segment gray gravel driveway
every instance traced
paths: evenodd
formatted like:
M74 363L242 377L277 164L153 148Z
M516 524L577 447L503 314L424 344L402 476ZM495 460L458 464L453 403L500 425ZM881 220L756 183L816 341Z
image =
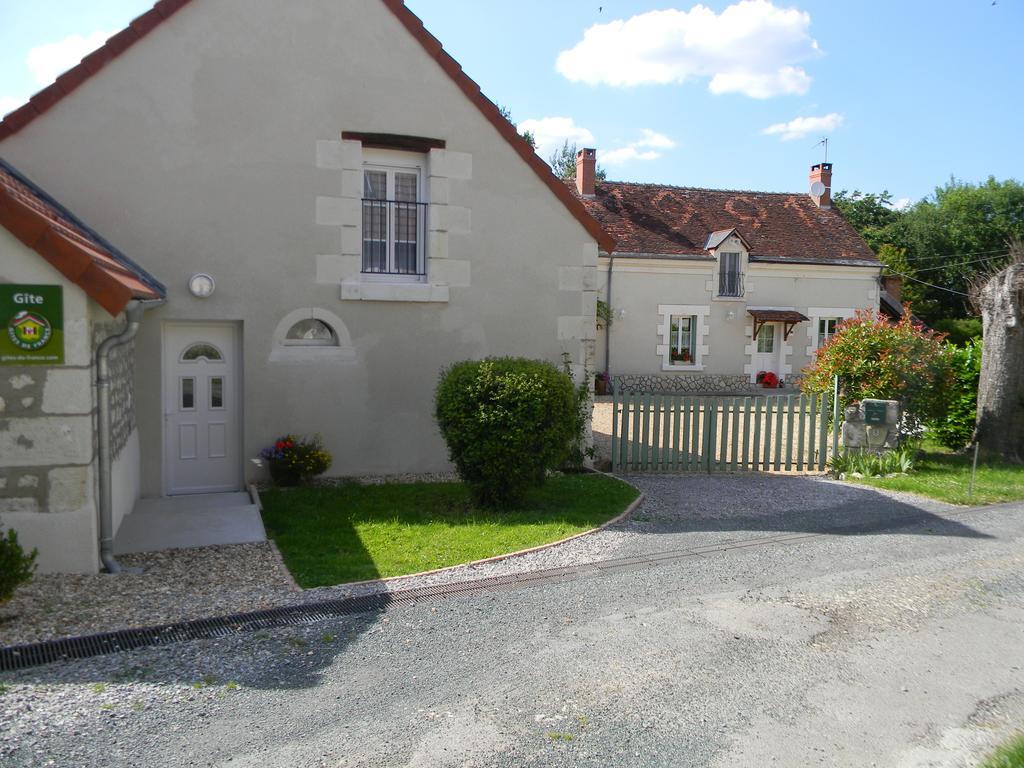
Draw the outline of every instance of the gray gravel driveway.
M0 764L15 766L713 766L971 766L976 756L1024 722L1024 504L966 510L811 478L698 476L632 478L648 494L636 517L588 545L596 559L677 553L659 563L608 569L563 582L449 599L291 628L104 657L0 676Z

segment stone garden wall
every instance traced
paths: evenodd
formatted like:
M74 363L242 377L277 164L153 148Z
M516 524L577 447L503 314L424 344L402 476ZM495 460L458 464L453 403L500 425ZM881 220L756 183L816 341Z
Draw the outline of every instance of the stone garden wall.
M619 392L634 394L638 393L653 394L765 394L772 394L775 390L765 389L756 383L751 383L747 375L696 374L623 374L614 376L613 381ZM786 381L788 388L799 387L800 379L794 378Z

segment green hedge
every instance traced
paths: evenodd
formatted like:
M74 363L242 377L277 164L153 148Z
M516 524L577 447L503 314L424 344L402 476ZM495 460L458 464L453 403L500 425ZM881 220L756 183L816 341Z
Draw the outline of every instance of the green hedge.
M960 450L972 441L976 418L977 396L981 366L982 344L979 339L960 347L950 347L950 359L954 377L952 383L944 393L947 403L947 407L944 417L933 420L929 425L940 443L953 450Z
M478 503L491 506L510 506L520 502L529 490L542 484L548 471L560 467L568 460L578 442L578 407L576 390L570 377L550 363L522 358L490 358L485 360L460 362L443 371L435 395L436 417L452 461Z

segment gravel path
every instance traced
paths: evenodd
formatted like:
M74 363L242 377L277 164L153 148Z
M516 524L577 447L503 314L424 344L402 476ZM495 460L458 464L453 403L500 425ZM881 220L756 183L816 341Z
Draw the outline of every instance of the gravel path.
M269 607L295 598L296 593L289 575L270 544L261 543L174 550L118 556L119 562L127 568L144 568L141 574L124 573L117 575L41 574L17 590L11 601L0 607L0 645L13 645L58 637L102 632L129 627L137 627Z
M967 768L982 750L1024 722L1024 675L1019 632L1024 615L1024 504L968 512L807 478L640 478L648 499L632 522L592 538L608 547L599 554L669 551L711 541L751 544L640 570L625 570L563 583L451 599L289 628L79 661L0 676L0 764L7 766L431 766L664 766L809 765ZM839 528L843 532L765 544L766 535ZM904 517L903 523L883 525L885 515Z

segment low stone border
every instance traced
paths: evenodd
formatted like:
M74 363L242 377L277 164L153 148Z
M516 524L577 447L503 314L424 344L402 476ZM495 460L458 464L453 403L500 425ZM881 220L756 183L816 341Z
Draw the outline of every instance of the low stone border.
M302 592L303 588L298 585L286 564L280 551L274 540L268 537L266 541L269 545L272 554L276 559L291 590L297 592Z

